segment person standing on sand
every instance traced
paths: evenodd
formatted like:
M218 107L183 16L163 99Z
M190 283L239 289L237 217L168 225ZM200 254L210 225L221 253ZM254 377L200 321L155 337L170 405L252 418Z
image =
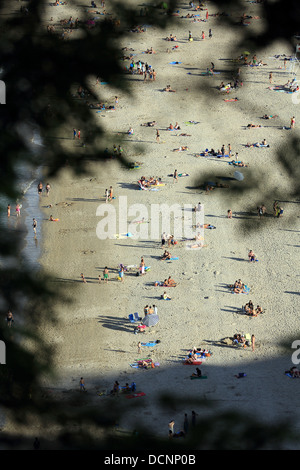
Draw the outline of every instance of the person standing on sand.
M77 136L78 134L78 139L80 139L81 133L80 129L78 129Z
M46 188L46 195L48 198L51 187L49 183L47 183L46 186L45 190Z
M80 386L80 391L86 391L85 387L85 383L83 378L81 376L79 384Z
M15 208L16 212L16 216L19 217L20 217L21 213L21 207L19 203L16 204L16 210Z
M108 200L111 201L112 201L113 197L113 189L111 185L109 191L108 196Z
M87 283L86 279L85 278L83 273L81 273L81 278L83 282L83 283Z
M227 212L227 218L232 219L232 211L230 208Z
M10 212L11 208L10 204L8 204L7 209L7 217L10 217Z
M141 343L139 340L138 345L138 354L142 353L141 352Z
M32 227L33 225L33 231L36 236L37 222L35 218L34 219L33 217L33 222Z
M156 140L158 144L160 141L160 136L158 128L156 131Z
M255 337L253 333L251 337L251 344L253 353L255 349Z
M109 273L108 269L106 266L103 272L103 276L106 283L108 283Z
M169 429L169 433L171 432L173 436L174 432L174 427L175 423L174 420L171 420L168 425Z
M173 176L173 180L174 184L176 182L178 182L178 176L177 169L175 169Z
M291 121L290 125L291 129L294 129L295 127L295 119L294 115L291 119Z
M272 72L270 72L269 77L269 83L272 84L273 80Z
M39 196L41 196L43 191L43 186L42 182L39 182L38 186L37 187L38 192Z
M73 139L76 139L77 132L75 128L73 128Z

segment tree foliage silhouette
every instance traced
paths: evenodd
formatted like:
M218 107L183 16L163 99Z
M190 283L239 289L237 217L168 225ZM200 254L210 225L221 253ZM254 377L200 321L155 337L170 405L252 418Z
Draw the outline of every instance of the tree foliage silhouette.
M80 85L84 88L91 99L98 99L90 85L90 76L99 77L117 89L131 93L123 77L120 44L121 39L132 26L139 24L141 19L136 8L129 8L125 2L115 2L116 18L102 20L95 28L89 29L84 20L84 12L80 28L82 33L78 39L63 42L57 34L48 34L43 24L43 9L40 1L32 0L26 4L28 12L0 16L0 54L3 71L1 78L6 84L6 105L0 108L1 137L0 142L0 193L4 198L17 199L22 197L18 186L20 165L29 164L34 168L43 164L48 176L57 175L67 163L77 175L84 173L86 163L92 160L101 161L105 158L104 132L94 120L90 109L74 93ZM24 234L22 230L11 230L2 220L0 234L1 312L9 310L22 312L21 319L11 330L0 324L0 338L4 340L8 352L6 366L0 368L0 404L9 418L17 423L30 425L37 420L44 426L61 425L65 431L57 433L57 448L136 449L138 438L139 448L147 449L198 448L234 448L238 436L238 448L260 448L280 445L289 435L287 426L265 427L251 422L253 432L249 434L249 422L243 422L244 433L231 426L237 417L232 415L220 416L212 429L208 421L201 424L206 430L206 440L187 439L183 442L166 441L152 438L144 429L137 436L107 438L105 432L113 427L122 410L114 402L108 415L99 406L95 409L80 406L85 403L85 397L72 396L67 404L44 394L41 388L41 376L56 374L52 358L52 348L44 342L40 330L57 321L55 310L51 308L52 299L63 295L52 283L47 273L34 273L24 263L19 251ZM292 43L299 26L299 6L296 0L288 2L263 2L267 30L259 37L245 37L235 48L251 43L258 49L281 37ZM163 29L176 19L172 15L178 2L170 0L167 10L148 5L148 14L142 20ZM85 146L72 152L64 146L63 141L52 138L68 128L72 134L74 120L83 131ZM3 434L1 439L6 448L30 445L34 436L12 436ZM30 129L38 128L45 145L40 152L32 152ZM245 2L213 0L220 10L238 7L243 12ZM88 429L88 424L103 429L103 440L94 439ZM71 430L74 422L86 430L76 433ZM288 161L281 159L288 172L293 172ZM221 17L232 27L232 17ZM299 197L299 179L294 195ZM295 137L294 148L299 145L299 140ZM287 11L283 22L282 11ZM24 121L30 126L24 129ZM1 202L2 213L5 203ZM45 447L53 445L45 442Z

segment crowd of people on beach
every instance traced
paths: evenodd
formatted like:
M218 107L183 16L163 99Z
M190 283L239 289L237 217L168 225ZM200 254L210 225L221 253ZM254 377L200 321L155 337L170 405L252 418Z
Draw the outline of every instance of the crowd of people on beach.
M127 47L123 48L124 54L120 59L130 63L124 67L124 73L136 76L131 78L147 82L155 82L159 76L149 61L155 62L155 56L159 51L150 46L142 52L150 56L146 62L135 58L134 49ZM226 96L241 89L245 84L241 76L241 67L263 67L267 65L263 60L246 53L234 60L239 64L230 81L224 79L216 86L218 95ZM206 157L229 158L228 164L247 169L250 165L242 160L236 151L234 160L231 144L226 145L218 143L215 147L194 155L198 157ZM111 102L91 102L89 90L79 84L75 98L83 101L91 110L102 111L117 111L119 103L118 96L113 97ZM67 39L68 35L80 27L81 21L71 16L61 20L56 26L51 18L47 27L47 33L54 34L60 29L62 39ZM120 280L120 290L129 267L119 263L116 277L111 275L112 269L107 266L101 268L101 274L97 274L99 285L107 284L114 279ZM199 1L199 5L192 1L188 3L191 11L180 18L207 23L210 15L205 5ZM163 251L159 257L159 261L172 261L172 255L169 249L179 244L174 235L163 232L160 247ZM144 190L155 189L164 185L160 176L142 176L135 180L136 189ZM232 338L232 345L246 349L250 347L255 351L256 339L254 334L235 333ZM156 287L164 287L159 299L171 301L167 288L179 286L172 276L165 274L165 280L152 283ZM195 348L188 355L184 363L194 365L210 355L211 351ZM242 312L250 317L258 317L267 311L258 304L255 308L251 299L242 306ZM136 385L133 381L131 385L127 383L122 388L116 379L109 396L118 396L122 393L136 393ZM227 286L232 294L249 294L252 289L238 278L233 284ZM188 419L185 413L184 423L179 433L174 431L174 419L169 422L169 438L184 437L188 431ZM160 130L156 119L140 123L140 127L153 128L153 140L160 144ZM203 187L205 196L217 188L228 188L229 184L217 182L206 182ZM153 369L158 365L150 358L136 361L138 369L148 370ZM51 186L40 181L37 187L38 197L50 196ZM107 204L112 203L115 197L113 186L109 185L102 196ZM83 142L80 128L70 128L70 139L74 139L74 144ZM261 142L247 142L245 148L271 148L265 137ZM182 130L183 125L174 120L164 130L168 131L168 135L176 135L173 131ZM272 216L276 218L282 217L284 210L279 201L274 201ZM120 143L107 153L112 157L118 158L123 156L124 150ZM284 84L282 88L292 93L300 91L295 79ZM137 275L145 276L147 270L143 256L135 268ZM145 333L148 327L140 320L133 325L134 334ZM177 34L170 33L164 40L173 45L173 51L179 47ZM144 317L158 314L156 305L146 305L143 310ZM269 215L264 203L256 208L257 216L262 219ZM205 44L207 38L212 39L212 28L200 32L199 39ZM259 18L244 13L239 20L240 26L246 26L250 20ZM215 65L213 61L203 74L213 78L217 74ZM166 93L176 93L178 83L175 83L175 89L169 83L159 91ZM251 248L248 252L249 264L257 265L258 258ZM8 327L12 327L15 319L10 309L5 316ZM264 127L260 124L249 123L245 127L249 136L252 129L259 129ZM136 33L146 33L146 28L141 25L134 25L130 31ZM178 147L172 149L173 152L187 152L190 148L186 145L179 145L177 140ZM202 372L198 366L190 376L194 378L203 378ZM137 131L131 125L125 133L129 140ZM276 119L279 115L266 113L260 118L266 120ZM17 202L15 210L17 219L21 216L22 203ZM34 236L37 237L38 221L33 217L32 225ZM289 372L292 377L300 377L300 371L292 367ZM190 30L186 35L185 41L194 42L195 38ZM88 284L89 278L79 271L81 283ZM173 184L178 183L178 172L176 168L172 174ZM108 17L104 1L101 1L101 14ZM292 115L289 128L296 129L296 118ZM81 376L79 384L80 391L86 391L84 380ZM203 204L199 203L193 207L195 212L201 212ZM226 215L229 220L235 217L229 208ZM273 73L269 72L269 84L273 85ZM7 217L12 216L10 203L7 208ZM50 215L48 220L52 222L60 220ZM196 413L192 411L192 423L195 424ZM177 136L189 137L192 135L183 132ZM226 16L225 11L211 16ZM93 0L90 8L99 8ZM194 241L199 242L201 237L196 234ZM138 342L138 352L141 352L142 343ZM101 80L98 76L95 85L101 84ZM57 6L63 2L55 2L53 6ZM199 124L195 120L188 124ZM203 243L197 244L193 247L203 246ZM90 22L89 27L95 26ZM204 228L216 228L212 226Z

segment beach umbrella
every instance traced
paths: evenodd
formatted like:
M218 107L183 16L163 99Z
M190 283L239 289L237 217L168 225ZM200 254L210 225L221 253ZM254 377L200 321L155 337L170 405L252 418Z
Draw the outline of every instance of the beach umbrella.
M148 327L153 326L154 326L159 322L159 318L158 315L154 314L147 314L142 321L143 324Z
M235 171L234 174L234 178L239 181L242 181L244 179L244 175L240 172L239 171Z

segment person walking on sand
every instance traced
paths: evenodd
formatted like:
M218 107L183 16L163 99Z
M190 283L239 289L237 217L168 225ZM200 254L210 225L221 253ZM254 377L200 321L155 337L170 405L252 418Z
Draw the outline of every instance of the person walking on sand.
M174 427L175 423L174 420L171 420L168 425L169 430L169 434L171 432L173 435L174 433Z
M138 354L142 353L141 352L141 343L139 340L138 345Z
M34 217L33 220L33 224L32 222L33 230L33 231L36 236L37 222L35 218Z
M16 205L16 210L15 208L16 212L16 216L19 217L20 217L21 213L21 206L18 202Z
M80 139L81 133L80 129L79 128L77 133L78 139Z
M291 129L294 129L295 127L295 119L294 115L291 119L291 121L290 125Z
M173 180L174 184L176 182L178 182L178 173L176 168L173 175Z
M255 349L255 337L253 333L251 337L251 344L253 353Z
M103 272L103 276L106 283L108 283L109 273L109 271L107 267L106 266Z
M80 391L86 391L85 387L85 383L83 378L81 376L79 384L80 386Z
M98 283L101 284L101 275L99 275L98 278Z
M51 187L49 183L47 183L45 188L46 190L46 195L48 198L49 194Z
M6 319L8 327L11 327L13 322L14 322L14 320L12 312L10 310L7 312Z
M232 219L232 211L230 208L227 212L227 218Z
M11 207L10 204L8 204L7 209L7 217L11 217L10 216Z
M38 192L39 196L41 196L43 191L43 186L42 182L39 182L38 186L37 187Z
M85 278L83 273L81 273L81 278L83 282L83 283L87 283L86 279Z
M158 144L160 141L160 134L158 128L156 131L156 140Z
M113 189L111 185L109 191L108 196L108 200L111 201L112 201L113 197Z
M121 266L119 272L119 277L122 283L123 281L124 283L124 266Z
M77 133L76 129L74 127L73 129L73 139L76 139Z
M270 72L269 77L269 82L271 85L273 81L273 77L272 72Z

